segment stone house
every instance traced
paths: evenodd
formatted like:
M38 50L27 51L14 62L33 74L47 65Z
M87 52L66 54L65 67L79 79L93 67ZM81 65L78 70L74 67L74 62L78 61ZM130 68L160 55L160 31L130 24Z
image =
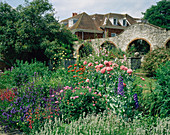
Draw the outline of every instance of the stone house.
M88 15L88 14L84 12L80 14L74 13L73 12L72 17L69 18L61 21L60 23L64 25L69 29L71 30L73 34L77 35L78 38L84 40L89 39L102 38L113 37L119 34L124 31L125 28L130 25L137 23L141 19L131 17L130 15L126 14L115 14L117 13L100 14Z

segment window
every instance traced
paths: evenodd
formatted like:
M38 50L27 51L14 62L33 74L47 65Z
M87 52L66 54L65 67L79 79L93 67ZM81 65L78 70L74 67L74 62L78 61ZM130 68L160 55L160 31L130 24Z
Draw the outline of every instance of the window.
M115 17L113 20L113 24L116 25L117 25L117 19Z
M111 33L111 37L115 37L116 35L116 33Z
M123 19L123 26L127 26L127 22L126 19Z

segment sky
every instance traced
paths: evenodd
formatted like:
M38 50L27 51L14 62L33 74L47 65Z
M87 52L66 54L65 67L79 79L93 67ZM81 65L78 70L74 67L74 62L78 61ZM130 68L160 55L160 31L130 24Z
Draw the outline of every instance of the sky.
M153 5L157 5L155 4L161 0L49 0L49 1L53 6L55 9L56 15L55 15L60 21L64 19L66 19L72 16L72 13L80 13L85 12L90 15L95 14L103 14L112 13L127 14L135 18L140 18L144 16L140 13L143 12L144 12ZM2 2L6 2L14 8L21 4L24 4L24 0L0 0ZM31 1L33 0L29 0L27 1Z

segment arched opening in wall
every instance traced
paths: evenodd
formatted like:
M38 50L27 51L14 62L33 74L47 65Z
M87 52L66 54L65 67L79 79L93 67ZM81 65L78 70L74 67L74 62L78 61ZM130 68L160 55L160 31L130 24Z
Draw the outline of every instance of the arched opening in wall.
M166 49L170 49L170 40L166 43L165 47L166 45Z
M112 43L108 41L105 42L101 45L100 50L106 49L106 51L109 51L116 48L116 46Z
M134 56L135 52L139 52L140 55L144 55L148 53L150 50L150 44L146 41L143 39L135 39L137 40L133 40L128 46L127 51L131 56Z
M85 57L89 56L89 55L94 53L94 50L91 44L89 43L84 43L84 45L83 43L79 49L79 53L78 54L81 60L84 56Z
M122 54L126 54L119 48L117 48L115 44L111 42L107 41L105 42L101 45L100 49L102 53L102 55L109 56L109 58L113 58L113 59L117 57L121 58L120 57L124 55Z

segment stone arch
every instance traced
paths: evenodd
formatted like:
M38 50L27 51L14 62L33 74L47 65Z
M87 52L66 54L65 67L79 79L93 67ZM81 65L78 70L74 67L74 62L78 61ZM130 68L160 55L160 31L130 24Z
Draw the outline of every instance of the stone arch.
M165 43L164 46L166 49L170 48L170 38L168 40L167 39Z
M150 51L152 51L151 43L147 40L144 38L136 38L132 40L131 40L126 47L126 52L127 52L130 45L135 41L140 40L144 40L149 46Z
M114 48L117 48L116 44L111 41L104 41L100 46L101 49L102 45L105 45L103 44L108 43L114 46Z

